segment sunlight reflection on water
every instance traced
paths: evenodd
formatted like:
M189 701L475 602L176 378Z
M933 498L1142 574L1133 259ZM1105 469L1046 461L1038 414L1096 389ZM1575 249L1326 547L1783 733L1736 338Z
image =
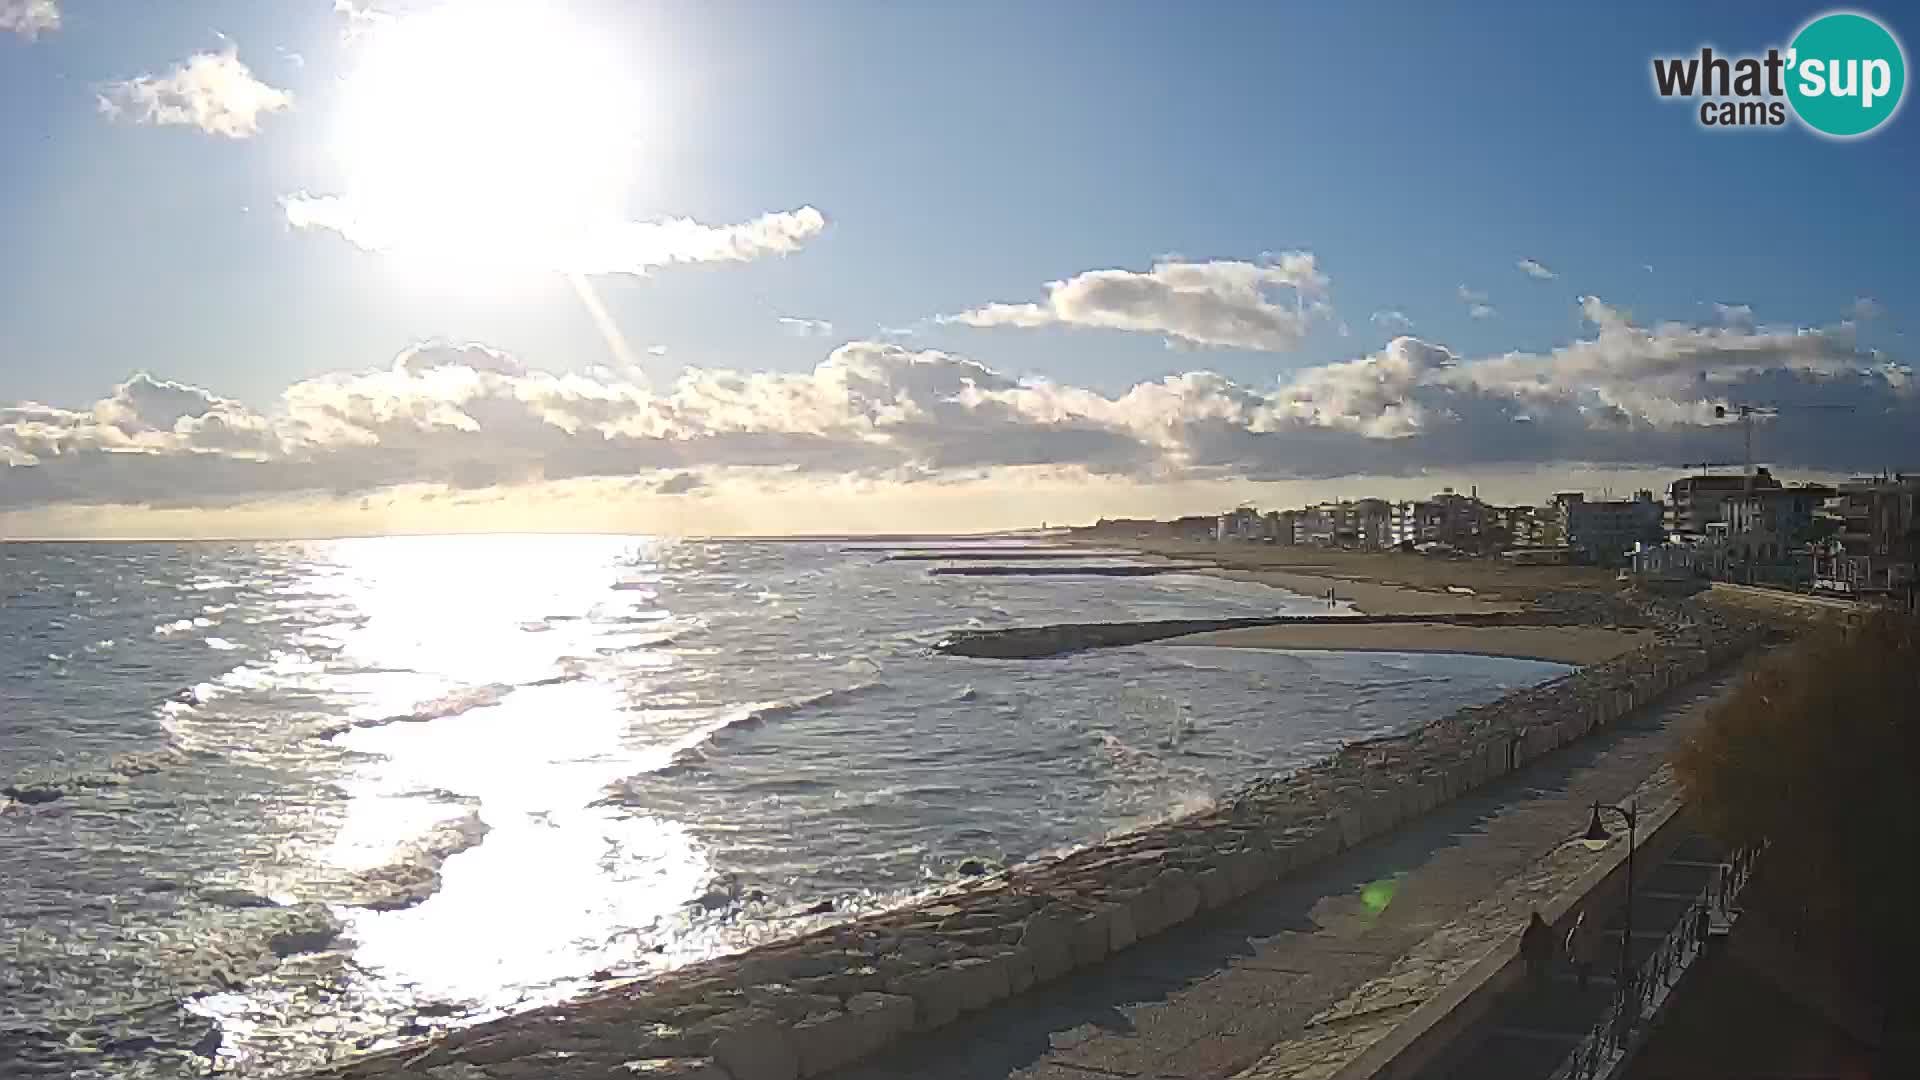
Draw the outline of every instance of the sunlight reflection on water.
M0 657L29 673L51 652L68 658L2 734L29 757L106 756L160 737L197 755L194 767L57 803L0 838L0 864L21 864L49 941L85 935L108 957L40 956L59 975L34 1029L64 1032L62 1017L93 1009L115 1038L154 1030L114 1011L129 979L219 1024L221 1064L256 1076L570 994L608 975L645 974L882 908L953 882L963 860L1003 865L1205 804L1220 792L1432 713L1560 673L1559 666L1455 657L1269 653L1165 647L1111 650L1026 665L928 655L927 645L955 626L1320 611L1319 601L1215 578L954 578L829 544L700 543L617 537L459 537L190 548L62 548L35 569L63 599L83 585L104 595L21 637L28 653ZM263 924L285 913L246 896L332 912L342 935L262 969L229 962L265 950ZM199 933L233 978L209 976L204 954L178 964L146 941ZM147 798L138 812L89 814L95 799ZM82 903L102 891L132 899L107 918ZM163 1041L184 1052L196 1037L166 1029ZM88 860L62 858L82 836Z

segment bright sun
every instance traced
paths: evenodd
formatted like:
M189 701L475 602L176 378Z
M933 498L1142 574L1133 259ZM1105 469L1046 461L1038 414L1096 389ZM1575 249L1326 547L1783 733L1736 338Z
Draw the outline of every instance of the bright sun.
M380 24L360 47L360 58L347 84L338 147L347 173L346 198L363 236L395 255L424 262L435 273L566 268L590 261L607 225L621 221L634 153L636 103L633 82L608 46L543 3L461 3Z

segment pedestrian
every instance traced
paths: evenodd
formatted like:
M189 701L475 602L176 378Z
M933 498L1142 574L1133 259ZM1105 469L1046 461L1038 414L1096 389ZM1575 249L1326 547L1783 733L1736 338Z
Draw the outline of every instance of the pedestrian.
M1575 969L1579 987L1583 992L1588 985L1593 965L1593 951L1592 932L1583 911L1576 918L1566 937L1566 952Z
M1697 909L1695 920L1695 930L1698 947L1704 948L1710 935L1711 925L1708 905L1702 904Z
M1528 978L1536 988L1543 988L1547 980L1552 951L1551 930L1536 910L1532 913L1522 936L1521 951Z

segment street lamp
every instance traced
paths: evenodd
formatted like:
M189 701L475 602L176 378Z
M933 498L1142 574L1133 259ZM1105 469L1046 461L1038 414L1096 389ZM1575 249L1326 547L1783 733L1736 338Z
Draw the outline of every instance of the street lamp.
M1605 847L1612 837L1602 819L1602 810L1609 810L1620 815L1626 824L1629 832L1626 864L1627 870L1624 929L1619 968L1619 980L1623 989L1631 982L1630 953L1633 924L1634 856L1638 814L1637 806L1624 807L1596 802L1593 806L1590 824L1581 841L1591 850L1598 851Z

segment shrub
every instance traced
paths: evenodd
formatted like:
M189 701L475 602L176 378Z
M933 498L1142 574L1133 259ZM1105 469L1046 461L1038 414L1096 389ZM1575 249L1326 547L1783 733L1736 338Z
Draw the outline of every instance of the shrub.
M1920 760L1920 621L1902 615L1879 614L1854 627L1816 631L1760 668L1710 713L1702 727L1677 750L1675 765L1692 808L1709 832L1733 846L1768 842L1750 898L1803 933L1803 946L1817 949L1873 984L1885 1004L1896 985L1911 983L1920 954Z

